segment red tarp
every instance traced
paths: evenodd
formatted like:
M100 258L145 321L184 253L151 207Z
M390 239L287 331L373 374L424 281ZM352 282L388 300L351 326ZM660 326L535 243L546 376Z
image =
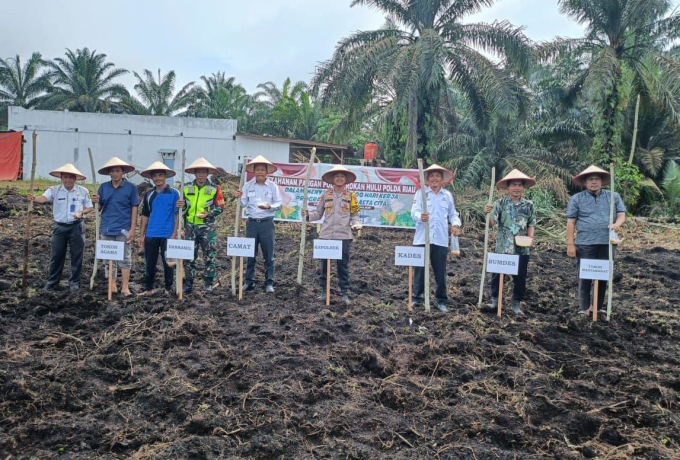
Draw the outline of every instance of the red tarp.
M21 154L22 132L0 132L0 180L6 180L13 181L17 180L20 169Z

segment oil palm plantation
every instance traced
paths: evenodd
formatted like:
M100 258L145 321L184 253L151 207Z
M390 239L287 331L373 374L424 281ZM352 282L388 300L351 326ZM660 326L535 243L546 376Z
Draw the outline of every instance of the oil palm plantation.
M40 54L36 52L22 65L21 59L19 55L13 58L4 59L0 59L0 105L12 105L27 108L33 107L41 101L48 87L47 81L41 71L45 65Z
M46 63L48 71L47 76L51 83L48 97L45 102L50 108L86 112L108 112L129 95L125 86L115 80L129 71L117 67L106 59L106 55L84 47L74 52L67 48L65 58L57 58Z
M268 121L265 129L268 134L285 137L309 140L316 134L321 116L320 110L314 103L309 93L307 84L303 82L292 83L288 77L280 88L271 81L258 85L259 92L253 96L262 101L268 108L270 112Z
M507 22L486 23L463 23L466 17L494 4L493 0L355 0L350 4L377 8L386 14L388 20L382 29L358 32L340 41L331 59L321 64L313 78L312 85L324 104L341 107L348 112L348 127L359 125L375 103L379 105L379 116L394 123L406 120L406 149L409 155L404 164L412 164L416 155L425 156L433 152L440 140L436 138L439 125L455 126L455 119L446 119L455 114L450 89L452 84L464 97L478 126L488 126L495 113L522 113L525 101L517 76L529 69L532 53L530 44L519 28L515 28ZM494 62L488 54L500 58L500 62Z
M187 84L175 94L176 73L171 71L162 76L159 68L156 75L146 68L143 72L144 78L134 71L137 82L134 87L138 97L131 96L125 99L125 107L130 113L138 115L171 116L179 114L187 109L193 101L195 97L193 81Z

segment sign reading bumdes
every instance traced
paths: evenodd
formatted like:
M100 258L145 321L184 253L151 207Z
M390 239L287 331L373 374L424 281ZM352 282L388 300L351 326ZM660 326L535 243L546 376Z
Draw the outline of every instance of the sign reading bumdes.
M227 255L231 256L254 257L255 253L255 238L228 237L227 242Z
M172 259L194 260L194 240L167 239L167 244L166 257Z
M487 260L487 272L512 275L517 275L519 270L519 255L505 254L489 253Z
M120 261L124 260L124 247L125 243L121 241L117 241L97 240L96 245L96 257L101 260L109 260Z
M342 259L342 240L326 240L314 239L313 259L330 259L334 260L338 259Z
M609 260L580 259L579 279L585 279L608 281L609 277Z
M425 251L425 247L401 246L395 246L395 265L400 266L409 266L424 267L425 265L424 255Z

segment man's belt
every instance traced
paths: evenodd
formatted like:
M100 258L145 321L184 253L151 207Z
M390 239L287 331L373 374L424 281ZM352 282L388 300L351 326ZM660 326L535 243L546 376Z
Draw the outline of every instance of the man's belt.
M259 218L254 218L250 217L249 216L248 221L252 221L258 223L265 222L269 221L273 219L273 216L269 216L271 217Z
M65 223L60 222L56 222L57 225L64 226L71 226L79 223L82 222L82 219L78 219L71 222Z

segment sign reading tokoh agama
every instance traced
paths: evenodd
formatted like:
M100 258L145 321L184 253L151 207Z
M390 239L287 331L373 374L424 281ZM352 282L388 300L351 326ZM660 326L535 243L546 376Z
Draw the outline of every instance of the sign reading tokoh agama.
M125 243L116 241L101 240L97 240L96 245L96 258L103 260L109 260L120 261L124 260L124 247Z
M519 255L489 253L488 255L486 272L513 275L517 275L519 270Z
M425 267L424 253L425 251L424 247L402 246L397 246L395 249L395 265L400 266L408 266Z
M251 257L255 257L255 239L253 238L229 237L227 240L227 255L232 256Z

